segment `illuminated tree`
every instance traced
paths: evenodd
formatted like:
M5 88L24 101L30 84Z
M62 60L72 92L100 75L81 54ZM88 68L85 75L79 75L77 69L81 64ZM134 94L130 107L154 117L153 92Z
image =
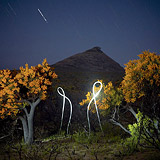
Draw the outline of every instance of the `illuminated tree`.
M111 117L110 116L110 121L115 124L118 125L127 132L130 133L128 130L123 127L120 123L115 120L117 114L119 120L119 114L118 116L119 110L119 108L122 103L124 99L124 97L122 93L122 89L120 87L116 87L111 83L113 82L109 82L106 86L103 82L103 87L101 92L98 97L96 101L97 105L97 106L100 110L101 115L106 116L106 114L112 111L113 111L113 113ZM86 99L83 99L81 103L80 101L80 105L83 106L89 103L93 95L91 92L88 92L86 95ZM92 104L90 108L90 109L93 113L97 112L95 110L94 104ZM97 87L95 87L95 92L99 90L99 86ZM100 81L102 82L101 79Z
M29 68L27 63L24 67L26 68L20 67L20 71L16 73L12 72L9 70L1 70L0 73L0 114L1 118L4 118L9 115L12 116L17 116L22 122L24 135L24 139L27 144L31 144L33 141L33 119L36 106L40 103L41 100L45 100L46 99L48 87L52 85L52 80L57 77L57 76L53 70L48 64L45 58L43 62L43 63L37 66Z
M152 118L156 116L160 113L159 107L160 101L160 56L155 54L148 51L146 51L142 53L144 54L140 54L138 60L129 61L125 68L125 72L126 74L122 83L123 94L126 102L129 103L134 103L138 101L141 102L141 108L145 114ZM159 117L160 119L160 114Z
M101 93L99 94L97 99L96 102L99 109L103 111L104 110L106 110L112 106L116 106L121 104L123 97L121 88L117 88L113 86L112 82L110 82L106 85L103 83L102 83L103 85ZM86 95L86 99L83 99L82 102L78 103L82 106L89 103L93 96L93 93L89 92ZM95 112L95 108L93 102L90 108L92 112ZM95 86L95 94L98 91L100 86ZM101 83L102 81L103 80L99 80Z
M155 130L158 134L159 130L157 127L160 121L160 107L159 109L160 101L160 56L155 54L148 51L144 51L143 54L138 55L140 59L130 61L126 64L125 71L125 75L122 82L120 86L124 97L123 102L126 102L121 105L121 106L131 112L136 119L138 124L139 123L140 123L136 113L133 108L136 105L145 117L145 115L149 117L150 119L150 123L151 121L155 124L150 125L155 127ZM117 120L115 116L117 114L116 105L113 113L111 121L115 124L118 125L126 131L126 132L131 133L131 132L125 129Z
M130 61L126 64L125 71L125 75L123 80L119 87L114 87L110 81L107 86L103 85L103 93L102 98L96 103L99 104L99 109L104 109L113 108L112 111L112 115L110 121L115 124L119 126L128 133L131 134L131 132L124 127L119 121L119 107L123 107L123 109L126 109L131 112L136 119L139 124L139 121L137 117L137 115L133 108L134 105L139 105L139 108L144 115L146 115L151 118L151 121L154 122L154 126L157 133L159 133L159 128L158 128L160 120L160 107L159 109L160 101L160 56L155 54L148 51L144 51L144 53L139 55L139 59ZM81 101L80 105L83 105L88 102L91 98L91 94L90 92L86 94L86 99Z

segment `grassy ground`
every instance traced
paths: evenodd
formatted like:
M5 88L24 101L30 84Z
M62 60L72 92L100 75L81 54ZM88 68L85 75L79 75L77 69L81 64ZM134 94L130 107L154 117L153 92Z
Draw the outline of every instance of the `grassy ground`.
M73 136L55 135L42 140L36 141L33 145L29 146L25 145L22 143L12 143L5 145L1 146L0 157L1 160L9 160L7 159L14 160L55 160L53 159L60 160L121 160L119 159L128 160L135 160L133 159L142 160L158 160L160 157L160 152L151 149L147 150L136 151L136 152L130 149L121 144L123 144L120 136L116 136L112 137L104 136L101 133L93 134L88 138L85 134L84 132L79 132L72 135Z

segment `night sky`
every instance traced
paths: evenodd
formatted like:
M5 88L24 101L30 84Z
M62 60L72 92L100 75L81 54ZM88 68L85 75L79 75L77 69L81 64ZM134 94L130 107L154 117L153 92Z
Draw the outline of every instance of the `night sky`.
M148 49L152 52L160 53L160 0L0 0L0 69L17 69L21 66L24 66L26 62L30 65L36 65L42 62L45 57L49 64L53 64L74 54L82 52L96 46L101 47L102 51L112 58L122 66L131 59L137 59L137 55L143 51Z

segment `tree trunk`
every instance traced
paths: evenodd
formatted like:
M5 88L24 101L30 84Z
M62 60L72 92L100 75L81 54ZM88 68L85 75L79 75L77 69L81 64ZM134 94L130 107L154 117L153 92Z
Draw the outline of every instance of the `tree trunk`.
M23 131L25 144L27 142L29 134L28 129L27 121L26 118L25 118L21 116L18 118L21 120L23 127Z
M36 106L40 103L41 100L39 99L37 99L37 101L32 103L32 104L29 105L31 106L30 113L28 115L28 119L27 117L28 121L28 127L29 135L28 139L27 144L32 144L33 142L34 130L33 126L33 122L34 114Z
M34 114L36 106L40 103L41 100L39 99L38 98L35 102L31 103L27 101L30 106L30 113L27 112L26 108L24 108L24 110L26 115L25 117L27 118L25 118L21 116L19 118L22 122L24 135L24 139L25 143L30 145L31 144L33 143L34 130L33 126L33 122Z
M33 138L34 134L33 129L33 118L34 114L29 114L28 121L28 128L29 134L28 139L26 143L28 144L32 144L33 142Z

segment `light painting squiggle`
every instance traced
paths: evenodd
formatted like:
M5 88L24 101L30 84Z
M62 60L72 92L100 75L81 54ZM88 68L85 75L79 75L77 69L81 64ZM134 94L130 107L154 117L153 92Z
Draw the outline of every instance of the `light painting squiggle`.
M98 81L94 83L93 86L93 97L89 103L87 109L87 115L89 130L89 136L91 131L90 125L89 114L89 108L93 100L94 100L96 110L99 123L101 131L103 132L103 131L100 119L98 110L96 102L96 98L99 94L102 88L102 83L99 81ZM100 89L95 93L94 89L96 84L100 84Z
M70 117L69 117L68 125L67 125L67 134L68 134L69 126L70 126L71 118L72 117L72 104L69 98L65 96L65 93L64 90L60 87L57 88L57 91L59 93L59 95L61 95L63 97L63 107L62 107L61 125L60 125L60 132L62 127L62 123L63 123L63 116L64 116L65 99L67 99L69 102L70 103ZM60 91L61 90L61 92ZM61 93L62 92L62 93Z

